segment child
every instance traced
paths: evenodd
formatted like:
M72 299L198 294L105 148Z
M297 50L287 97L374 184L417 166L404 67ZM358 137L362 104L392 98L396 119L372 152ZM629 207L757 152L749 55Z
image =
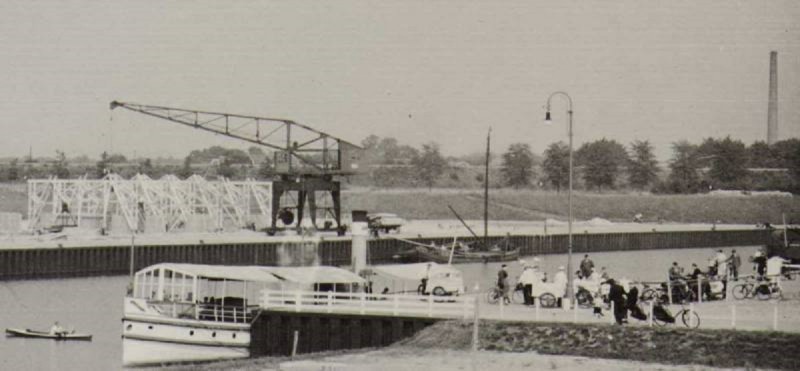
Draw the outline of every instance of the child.
M599 294L595 294L593 298L593 315L598 318L603 317L602 309L603 301Z

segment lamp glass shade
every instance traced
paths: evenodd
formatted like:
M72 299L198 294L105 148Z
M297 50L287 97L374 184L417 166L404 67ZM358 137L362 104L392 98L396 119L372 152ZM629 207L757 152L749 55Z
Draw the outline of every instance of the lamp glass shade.
M544 122L547 126L548 125L552 124L551 116L549 111L547 111L546 114Z

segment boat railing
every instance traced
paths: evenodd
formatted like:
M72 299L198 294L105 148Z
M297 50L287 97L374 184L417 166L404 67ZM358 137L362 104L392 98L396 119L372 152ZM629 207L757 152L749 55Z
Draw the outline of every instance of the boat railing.
M474 314L477 297L459 296L410 295L354 293L302 291L261 290L261 308L268 310L279 310L296 312L339 313L369 315L385 315L442 318L471 318Z
M211 304L204 303L195 305L195 319L206 321L222 322L243 323L251 323L254 317L253 311L259 308L259 305L237 306L225 306L218 304Z

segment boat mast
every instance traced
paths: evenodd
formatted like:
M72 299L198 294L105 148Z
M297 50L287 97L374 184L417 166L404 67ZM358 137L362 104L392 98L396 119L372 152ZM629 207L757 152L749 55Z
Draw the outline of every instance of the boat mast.
M484 240L483 242L485 250L489 248L488 241L488 199L489 177L490 148L490 141L491 129L490 127L487 135L486 150L486 162L485 166L484 187Z

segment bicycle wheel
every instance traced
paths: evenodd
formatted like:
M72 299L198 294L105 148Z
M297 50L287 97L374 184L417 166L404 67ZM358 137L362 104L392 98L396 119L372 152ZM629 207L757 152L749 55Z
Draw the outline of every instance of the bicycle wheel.
M750 285L746 283L742 283L744 284L739 284L735 285L732 289L732 293L734 298L740 300L747 298L749 296L751 289Z
M555 307L557 303L556 299L554 295L550 293L545 293L539 296L540 306L544 308L550 308Z
M698 328L700 324L700 318L696 311L685 309L681 311L681 319L685 326L689 328Z
M499 291L499 290L495 288L496 289L492 289L487 292L487 302L490 304L497 304L499 300L499 299L502 295Z

